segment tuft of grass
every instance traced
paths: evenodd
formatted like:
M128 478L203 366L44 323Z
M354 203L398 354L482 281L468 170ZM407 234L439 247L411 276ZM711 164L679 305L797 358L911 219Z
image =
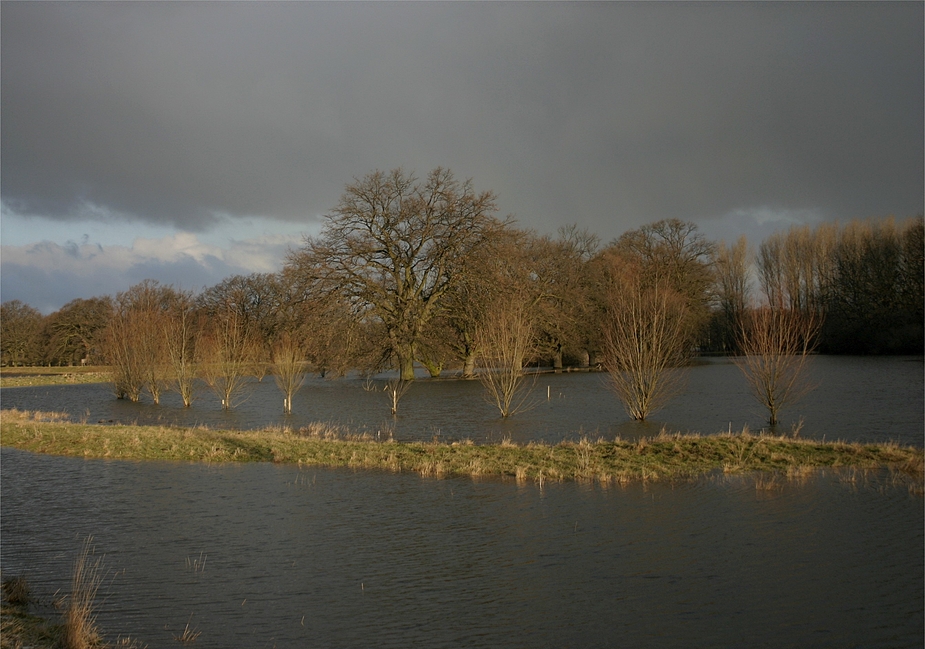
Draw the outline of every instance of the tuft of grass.
M190 644L196 641L202 633L199 630L194 628L191 629L190 625L192 618L192 613L189 619L185 626L183 631L178 635L174 635L175 640L183 644Z
M0 649L24 649L28 647L35 649L58 649L61 645L62 628L42 618L28 613L27 609L23 606L3 605L0 609Z
M67 596L55 596L52 601L55 607L64 609L62 624L56 624L41 617L29 614L28 606L33 601L30 588L25 578L21 576L4 579L1 585L5 602L0 609L0 649L118 649L147 649L131 637L118 638L112 643L105 641L96 626L94 608L96 595L102 579L102 559L93 559L92 537L88 537L76 559L72 579L72 592Z
M765 492L776 491L782 489L783 485L780 478L780 474L776 473L762 473L755 476L755 489L759 492Z
M791 465L787 467L786 476L789 481L796 482L805 482L814 474L816 470L813 466L807 465Z
M95 549L92 544L92 536L87 538L75 561L70 595L64 615L64 631L62 642L64 649L92 649L102 644L102 637L96 623L95 601L102 579L102 557L94 558Z
M190 560L190 556L186 558L186 566L187 570L192 570L194 574L203 573L208 556L201 552L198 558Z
M2 581L2 593L7 603L13 606L26 607L31 601L31 590L25 576L18 576L7 578Z
M519 465L515 467L515 478L516 482L520 485L525 484L527 475L527 468Z

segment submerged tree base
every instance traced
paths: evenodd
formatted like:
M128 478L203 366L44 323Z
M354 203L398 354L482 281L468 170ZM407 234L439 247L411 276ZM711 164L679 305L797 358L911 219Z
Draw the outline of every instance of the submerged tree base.
M194 428L125 425L109 426L62 422L56 413L31 413L4 409L0 429L1 445L40 453L91 458L217 462L271 462L318 466L377 469L395 472L411 471L433 476L512 477L518 480L552 481L579 480L607 484L687 478L719 471L726 473L762 471L790 475L804 475L822 467L885 468L912 481L915 491L921 493L925 455L922 448L889 444L826 442L742 433L706 436L686 434L661 435L632 442L583 439L579 442L477 445L470 442L440 443L380 441L370 434L355 435L337 426L318 424L297 431L274 429L241 432Z

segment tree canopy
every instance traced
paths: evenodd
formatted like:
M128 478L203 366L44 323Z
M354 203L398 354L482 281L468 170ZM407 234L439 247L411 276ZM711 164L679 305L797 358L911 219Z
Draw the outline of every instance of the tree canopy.
M307 288L323 295L335 294L348 303L360 319L377 321L382 327L384 339L380 341L383 359L391 358L405 380L413 379L413 365L424 328L439 310L441 299L460 278L465 266L459 263L491 240L493 233L506 225L495 217L495 195L490 192L476 193L470 180L459 182L448 169L436 168L422 181L400 169L385 173L376 171L348 185L336 208L326 216L321 236L306 239L304 248L289 256L289 269Z

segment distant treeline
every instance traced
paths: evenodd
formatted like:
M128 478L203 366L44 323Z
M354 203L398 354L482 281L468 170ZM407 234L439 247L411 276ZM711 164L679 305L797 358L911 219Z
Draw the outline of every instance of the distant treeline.
M744 237L733 243L708 241L691 222L663 220L628 232L604 246L596 235L573 226L561 229L556 237L538 235L497 217L493 193L475 193L470 182L458 182L448 170L436 169L422 181L399 170L373 173L349 186L337 207L327 217L323 232L289 255L280 273L233 276L196 294L148 280L116 295L74 300L48 316L17 300L2 303L0 345L4 366L110 364L137 383L156 385L168 372L173 378L231 364L241 371L257 371L286 350L321 374L356 370L367 374L391 367L410 379L415 363L436 376L450 367L472 375L489 339L483 334L504 304L509 319L512 305L525 329L526 348L517 353L527 362L557 367L598 364L605 347L604 334L628 287L653 287L683 303L677 308L689 346L703 352L736 353L744 314L761 305L806 313L822 322L817 349L828 354L921 354L923 350L923 218L870 220L795 227L767 238L754 249Z

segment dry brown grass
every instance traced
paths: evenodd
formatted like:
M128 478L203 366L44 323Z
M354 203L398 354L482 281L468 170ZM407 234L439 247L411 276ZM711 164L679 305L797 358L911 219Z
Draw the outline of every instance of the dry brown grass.
M3 605L0 609L0 649L58 649L60 646L61 628L42 618L29 614L25 607Z
M75 561L70 594L64 616L64 631L62 642L64 649L92 649L102 644L102 637L96 624L95 601L102 579L102 557L94 558L95 550L92 544L92 537L87 537Z
M63 385L93 383L104 383L110 381L110 372L109 368L99 366L91 367L28 367L6 368L0 369L0 388L30 387L48 385Z
M23 411L15 409L6 409L0 410L0 420L24 422L32 421L37 422L65 422L70 420L70 414L63 412L37 411Z
M35 452L83 457L221 462L268 462L412 472L440 478L445 476L496 477L538 482L572 480L600 483L685 479L720 471L726 473L777 472L791 481L807 477L821 467L850 467L891 470L913 484L922 483L923 449L892 444L866 444L816 441L763 434L725 432L717 435L664 434L631 442L582 439L576 442L517 444L507 438L496 444L379 441L368 433L357 434L340 427L317 424L297 430L227 431L159 426L106 426L44 421L33 413L4 414L0 439L3 445Z
M2 592L6 602L11 605L16 606L28 606L31 600L31 590L27 580L23 575L7 578L2 581Z
M174 639L181 644L190 644L195 642L202 633L198 629L192 628L190 626L192 618L192 613L183 630L179 635L174 634Z
M21 576L4 579L2 585L4 603L0 612L0 649L147 649L131 637L118 638L113 642L107 642L98 629L95 618L95 601L102 578L102 558L95 558L92 537L88 537L75 561L71 593L65 596L55 596L52 601L56 608L64 608L63 624L56 624L41 617L29 614L29 605L33 600L30 587L25 578Z
M759 492L767 492L780 490L784 487L779 473L764 473L755 475L755 489Z

